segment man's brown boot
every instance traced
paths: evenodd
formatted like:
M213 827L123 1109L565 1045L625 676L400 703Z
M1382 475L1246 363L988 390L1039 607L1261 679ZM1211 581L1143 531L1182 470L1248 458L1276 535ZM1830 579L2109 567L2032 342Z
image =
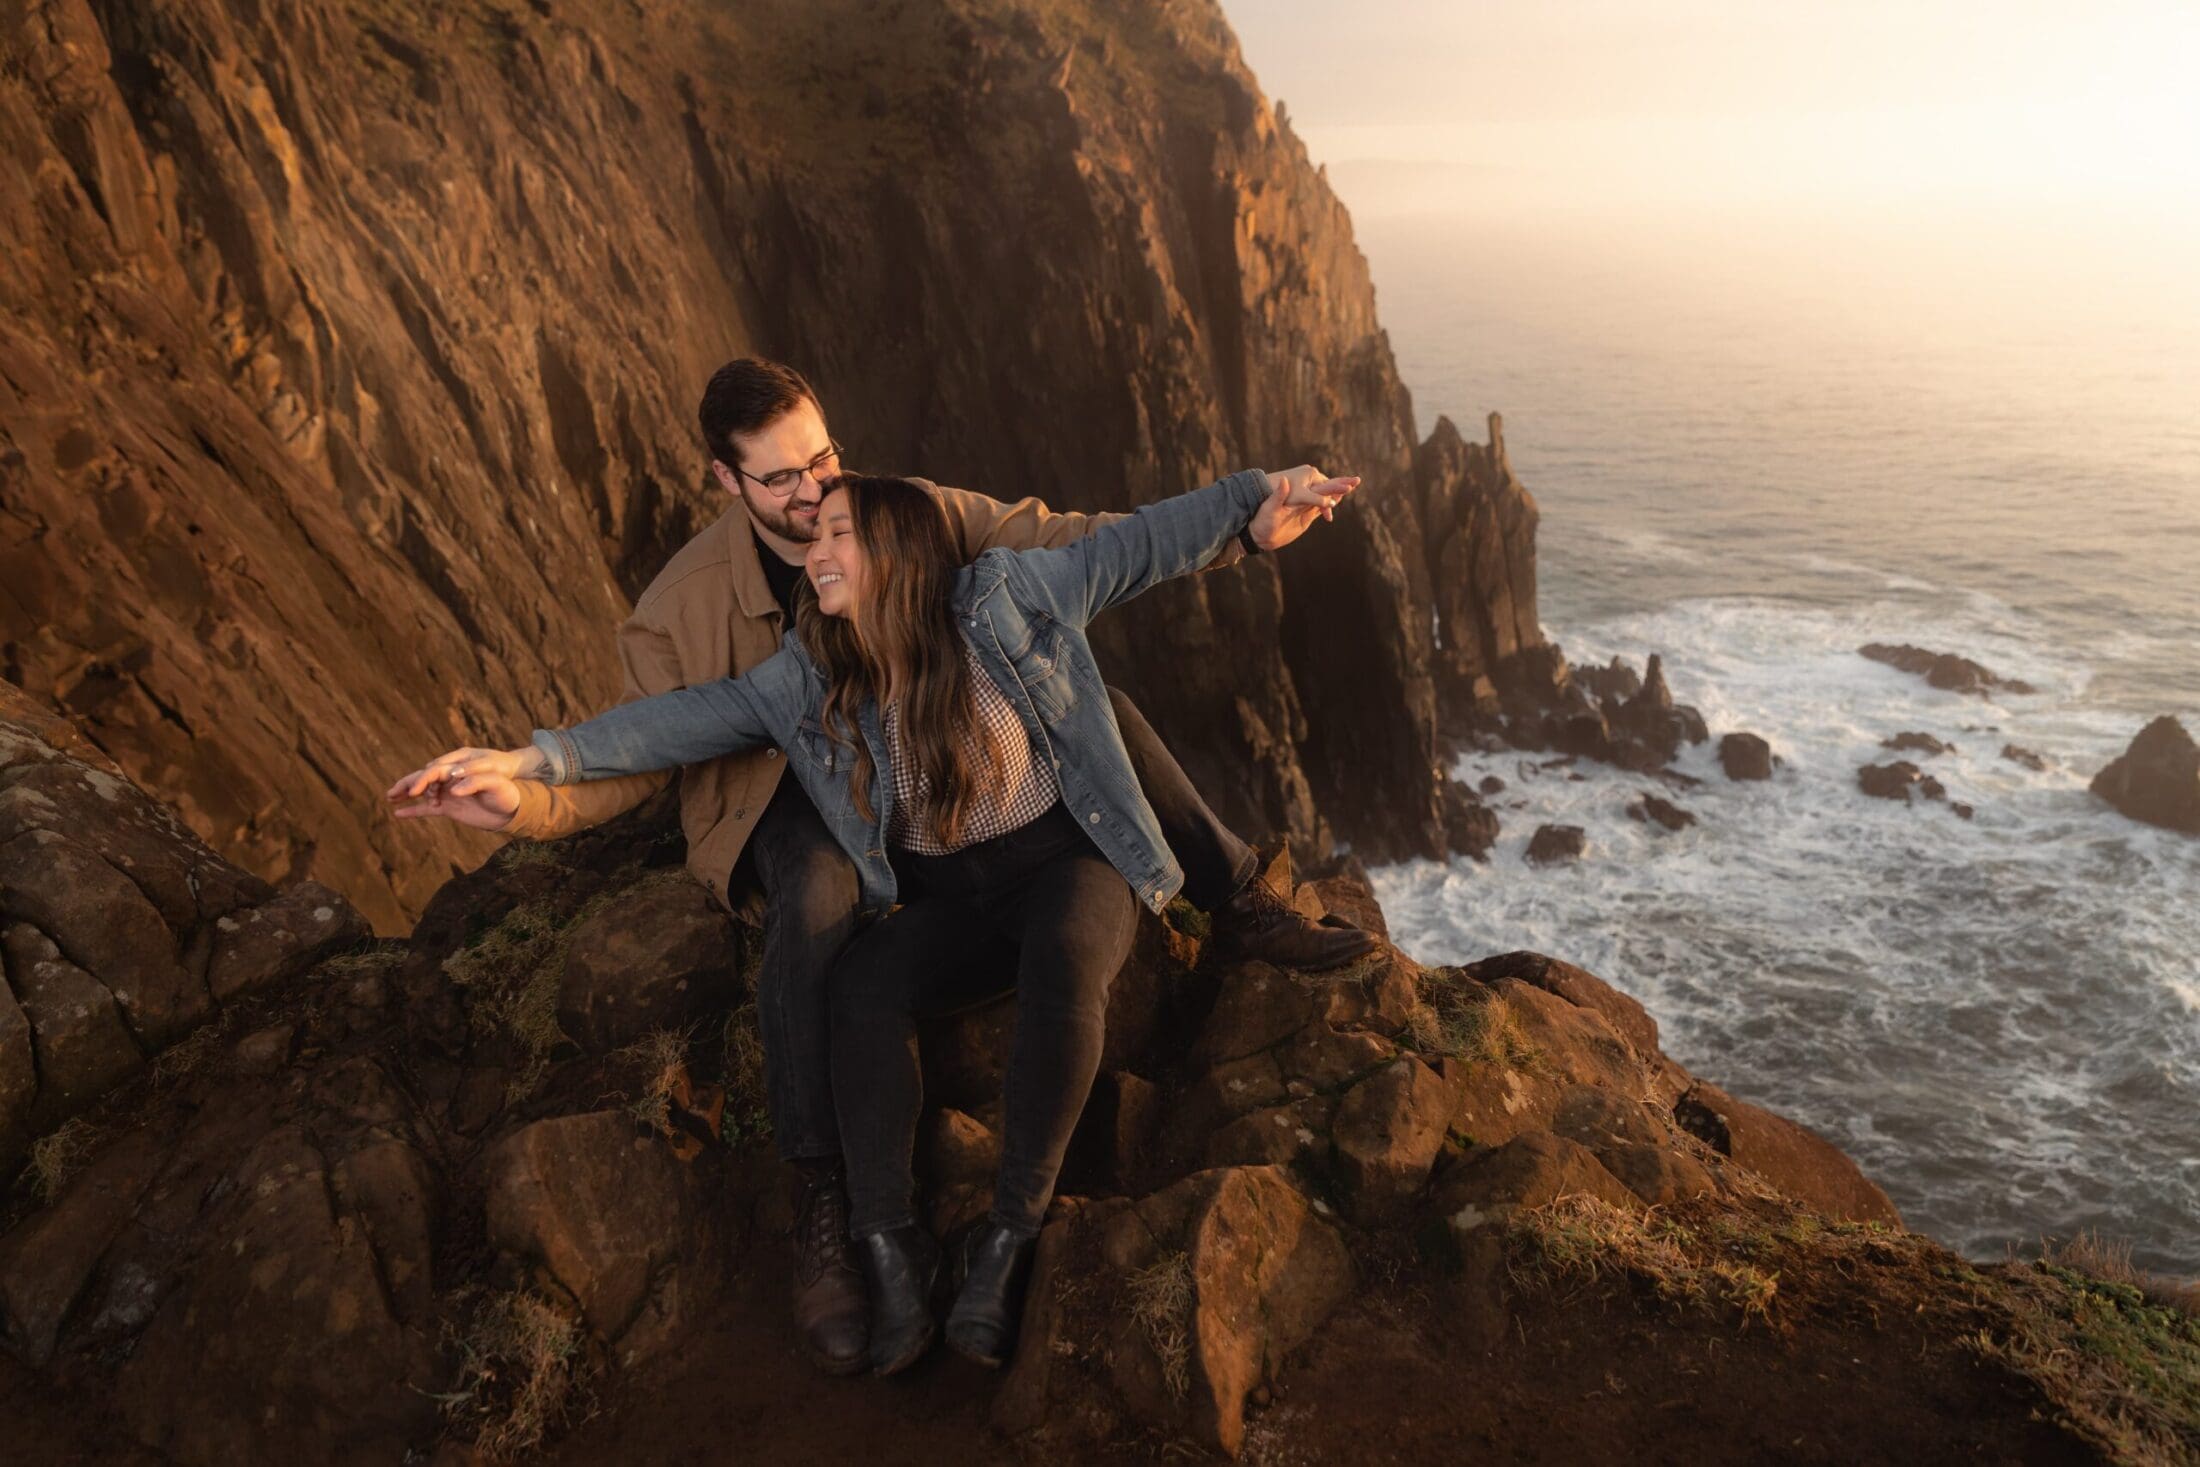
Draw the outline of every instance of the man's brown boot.
M1381 943L1375 935L1336 919L1316 923L1287 903L1257 874L1223 907L1211 914L1212 952L1223 961L1261 960L1286 968L1316 970L1338 966L1373 952Z
M837 1163L801 1165L803 1183L794 1226L795 1255L793 1311L797 1332L807 1354L822 1369L837 1376L855 1373L869 1366L868 1310L863 1275L855 1260L847 1233L848 1205L843 1171Z

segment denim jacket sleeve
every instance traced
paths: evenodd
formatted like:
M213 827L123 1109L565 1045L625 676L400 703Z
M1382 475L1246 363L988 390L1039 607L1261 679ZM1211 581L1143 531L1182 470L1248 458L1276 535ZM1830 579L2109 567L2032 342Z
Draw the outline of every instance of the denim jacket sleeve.
M797 654L785 648L743 676L714 680L631 701L569 728L535 730L532 744L546 756L542 783L557 785L681 766L768 744L784 744L808 703L808 678Z
M1160 581L1196 570L1211 560L1252 518L1269 492L1265 473L1245 469L1205 487L1139 508L1135 513L1096 528L1080 539L1058 548L1028 550L1016 553L1023 588L1059 621L1082 626L1104 609L1138 595Z

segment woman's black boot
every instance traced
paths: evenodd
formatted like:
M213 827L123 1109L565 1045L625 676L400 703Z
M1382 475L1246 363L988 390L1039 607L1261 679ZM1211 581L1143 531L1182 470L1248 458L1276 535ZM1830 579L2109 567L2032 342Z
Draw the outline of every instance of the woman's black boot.
M930 1345L936 1329L931 1305L939 1277L941 1254L937 1242L919 1226L907 1225L860 1238L857 1243L870 1281L871 1303L870 1355L874 1371L881 1376L895 1374L913 1364Z
M1016 1326L1021 1311L1024 1282L1033 1256L1035 1239L1016 1234L990 1220L974 1231L964 1247L964 1281L947 1318L946 1331L949 1344L958 1352L989 1367L999 1367L1012 1352Z

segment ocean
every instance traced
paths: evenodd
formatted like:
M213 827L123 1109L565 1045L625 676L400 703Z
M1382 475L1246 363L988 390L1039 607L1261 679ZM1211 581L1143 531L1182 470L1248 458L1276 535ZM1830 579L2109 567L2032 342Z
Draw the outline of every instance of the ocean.
M1690 220L1386 206L1399 193L1340 165L1331 174L1354 217L1422 432L1448 413L1471 438L1500 409L1514 468L1540 503L1540 616L1576 666L1661 652L1675 697L1702 709L1715 737L1677 763L1705 783L1674 798L1701 823L1674 835L1628 820L1623 808L1653 781L1588 764L1580 781L1516 753L1464 757L1457 777L1500 776L1503 835L1488 861L1414 862L1375 873L1396 938L1424 962L1452 962L1527 947L1584 965L1647 1003L1672 1054L1693 1071L1815 1128L1855 1157L1916 1227L1979 1259L2090 1229L2129 1245L2142 1267L2200 1276L2200 840L2134 823L2089 794L2086 783L2153 716L2172 712L2200 735L2200 317L2179 252L2108 227L2038 248L1991 218L1864 232L1824 221ZM1985 700L1941 691L1856 654L1873 639L1955 651L2040 690ZM1977 815L1863 797L1859 764L1911 757ZM1786 763L1770 784L1729 784L1715 764L1716 735L1739 728L1763 734ZM1585 826L1589 851L1573 868L1528 868L1525 842L1546 821ZM1957 746L1937 758L1888 752L1882 738L1921 729ZM2001 756L2006 743L2043 755L2038 771Z

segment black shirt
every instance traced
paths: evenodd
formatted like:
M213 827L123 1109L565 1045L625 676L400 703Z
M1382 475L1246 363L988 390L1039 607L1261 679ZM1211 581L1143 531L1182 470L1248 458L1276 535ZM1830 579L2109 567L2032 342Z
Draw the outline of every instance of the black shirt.
M806 575L802 566L788 564L768 545L759 539L756 544L757 554L771 593L783 612L786 626L793 623L796 594Z

